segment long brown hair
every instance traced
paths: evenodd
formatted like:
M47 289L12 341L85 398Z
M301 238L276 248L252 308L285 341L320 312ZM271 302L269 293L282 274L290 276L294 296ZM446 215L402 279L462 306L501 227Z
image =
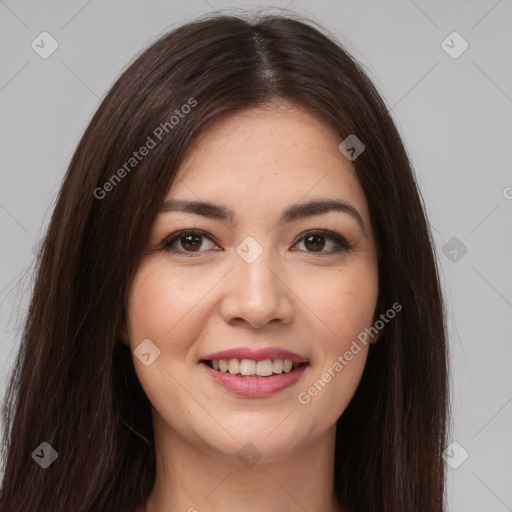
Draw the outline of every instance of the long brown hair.
M339 500L350 512L439 512L444 510L445 471L441 455L446 438L448 407L447 356L445 316L431 234L408 156L386 106L366 74L336 39L314 23L290 14L283 16L253 13L252 17L222 13L200 17L160 37L125 70L107 94L81 138L62 185L40 255L34 288L19 351L4 403L4 474L0 498L2 509L11 512L107 512L130 511L145 501L155 481L155 459L150 404L136 376L129 347L119 341L127 292L143 252L149 230L188 146L203 130L224 115L284 99L322 117L339 135L340 142L353 133L365 144L365 150L353 163L367 200L379 250L379 295L376 318L397 301L403 308L370 349L363 377L352 401L337 422L334 489ZM59 454L55 462L44 470L31 454L45 441ZM144 146L149 150L135 162L133 152Z

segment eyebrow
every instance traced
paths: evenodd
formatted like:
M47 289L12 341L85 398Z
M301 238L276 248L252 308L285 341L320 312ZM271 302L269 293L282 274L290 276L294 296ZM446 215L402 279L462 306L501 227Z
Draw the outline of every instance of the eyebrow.
M353 217L358 223L366 235L366 229L362 217L356 208L350 204L344 201L336 199L319 199L305 203L301 203L293 205L285 209L277 223L281 225L308 217L317 216L333 211L343 212ZM209 218L232 222L235 217L235 212L227 207L213 204L208 202L171 199L164 202L160 210L161 213L179 211L203 216Z

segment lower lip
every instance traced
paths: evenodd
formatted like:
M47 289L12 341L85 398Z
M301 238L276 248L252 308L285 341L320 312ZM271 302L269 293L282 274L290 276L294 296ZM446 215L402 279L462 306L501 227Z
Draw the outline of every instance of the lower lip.
M214 381L222 386L226 389L240 396L258 398L270 396L296 383L301 377L308 365L302 365L292 372L266 377L242 377L215 370L203 362L201 362L201 366L207 371Z

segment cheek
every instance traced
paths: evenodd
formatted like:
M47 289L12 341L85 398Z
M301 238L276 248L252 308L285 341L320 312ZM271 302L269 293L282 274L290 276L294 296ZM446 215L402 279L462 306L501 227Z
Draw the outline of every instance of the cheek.
M310 376L297 399L303 408L312 415L320 428L320 423L333 424L343 412L355 393L364 369L369 348L369 338L367 343L363 343L365 329L371 326L376 305L378 292L378 274L372 267L365 266L360 269L344 269L334 275L332 273L316 281L314 293L309 292L307 305L320 320L318 337L314 340L317 359Z
M342 269L338 272L318 277L309 285L303 282L303 289L302 296L308 297L307 304L324 324L326 336L326 348L330 351L340 351L363 331L371 325L377 301L378 291L378 275L374 269L360 266L362 268Z
M181 383L188 382L188 356L191 340L195 339L194 329L202 330L199 302L206 292L208 283L204 283L204 288L197 282L192 286L187 286L188 278L183 272L179 274L167 265L151 261L141 264L133 280L128 298L127 311L128 329L132 354L143 340L150 339L161 352L148 367L133 356L136 374L145 392L155 411L167 418L168 423L177 426L182 423L189 413L189 396L182 393ZM171 410L169 397L173 397ZM179 414L172 414L179 410Z
M147 264L140 267L132 284L128 305L128 321L130 328L130 334L134 344L139 339L149 338L158 343L162 343L170 338L177 338L176 334L180 329L182 324L187 322L191 317L196 317L201 308L201 299L214 283L208 276L200 280L194 279L191 287L192 277L183 272L179 273L168 265L161 265Z

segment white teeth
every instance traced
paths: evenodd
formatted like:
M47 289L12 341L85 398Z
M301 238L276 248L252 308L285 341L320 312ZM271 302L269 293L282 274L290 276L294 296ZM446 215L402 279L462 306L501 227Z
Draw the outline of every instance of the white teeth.
M261 361L258 361L256 365L256 374L260 376L267 376L272 375L273 371L273 365L272 360L269 359Z
M240 363L238 359L231 359L230 361L229 359L228 369L229 373L234 374L238 374L241 372L240 367Z
M283 371L283 360L281 359L275 359L273 362L273 372L277 374L281 374Z
M248 359L244 359L240 360L235 358L231 359L211 360L212 366L215 370L229 373L233 375L251 376L258 375L256 376L266 377L275 374L288 373L299 366L299 364L287 359L277 359L273 360L269 359L256 361Z
M240 371L241 375L255 375L256 373L256 363L254 360L242 359L240 363Z

